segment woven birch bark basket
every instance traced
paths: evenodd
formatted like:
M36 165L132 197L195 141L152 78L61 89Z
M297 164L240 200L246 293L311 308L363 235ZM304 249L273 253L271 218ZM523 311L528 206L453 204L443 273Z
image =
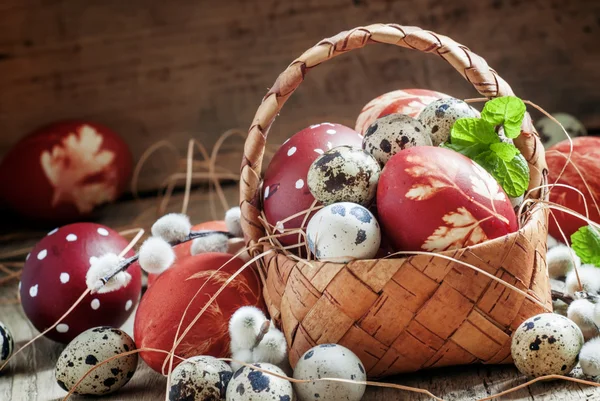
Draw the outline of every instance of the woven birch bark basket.
M271 249L259 262L265 302L274 321L283 331L288 342L290 363L293 367L303 353L317 344L338 343L351 349L364 363L369 377L375 378L428 368L476 363L501 364L512 362L510 351L511 334L524 319L552 309L546 262L547 210L534 205L522 215L520 231L466 248L441 253L472 265L527 293L531 299L500 282L459 263L431 255L419 255L403 258L355 261L344 264L299 261L273 249L265 238L265 229L261 223L261 167L268 131L277 114L311 69L332 58L371 43L384 43L435 54L449 63L482 95L489 98L514 94L512 89L482 58L451 39L416 27L405 27L394 24L376 24L350 30L321 41L290 64L267 93L256 113L245 144L240 189L242 224L246 239L254 254ZM521 134L514 142L528 162L530 170L530 189L545 184L547 172L543 147L534 131L530 118L526 115ZM546 190L531 191L533 197L546 198Z

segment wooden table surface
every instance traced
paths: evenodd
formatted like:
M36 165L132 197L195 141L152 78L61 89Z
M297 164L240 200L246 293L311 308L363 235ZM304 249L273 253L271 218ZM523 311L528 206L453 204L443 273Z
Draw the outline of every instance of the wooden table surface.
M477 400L526 382L525 378L512 366L475 366L447 368L398 376L385 381L426 389L444 400ZM43 337L15 358L0 378L0 401L48 401L61 400L66 394L56 383L54 376L55 361L64 347ZM600 400L600 388L563 381L538 383L503 397L502 400L512 400L557 401ZM117 392L98 399L121 401L164 400L166 378L154 372L141 361L136 373L128 385ZM155 217L157 199L145 199L141 201L128 201L107 207L98 221L118 229L133 225L149 228ZM0 319L11 329L18 348L38 333L26 319L20 304L4 305L0 306ZM363 401L391 401L395 400L412 401L431 400L428 396L396 390L371 387L367 389ZM206 221L212 218L200 189L192 199L189 212L194 222ZM44 235L44 230L30 235L12 236L19 241L1 241L0 254L34 244L36 239ZM17 286L16 282L0 287L0 297L4 299L15 295ZM237 190L233 187L224 191L233 206L237 198ZM175 196L172 201L170 211L178 211L182 196ZM125 331L132 332L133 317L124 326ZM72 400L90 399L73 395Z

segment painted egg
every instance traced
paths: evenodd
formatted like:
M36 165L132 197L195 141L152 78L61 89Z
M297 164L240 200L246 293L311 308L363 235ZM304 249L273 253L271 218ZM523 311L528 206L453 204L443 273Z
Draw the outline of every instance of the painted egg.
M515 214L510 201L503 190L492 176L475 162L456 152L438 147L413 147L405 150L393 156L383 169L378 186L377 201L378 216L384 232L396 251L414 251L421 250L434 252L455 249L476 244L514 232L518 228Z
M132 157L126 144L119 136L109 129L98 124L79 121L62 121L41 128L19 141L8 153L0 165L0 198L10 207L21 214L32 219L57 222L66 222L76 220L89 215L95 207L101 204L114 201L127 187L132 168Z
M449 139L451 129L457 119L464 118L472 118L479 117L480 113L465 102L461 100L453 98L435 100L422 110L417 119L424 125L426 132L430 135L433 145L437 146Z
M183 321L182 331L188 326L208 301L234 273L244 265L243 261L228 254L216 253L204 253L177 260L173 266L159 276L143 296L137 311L134 326L134 338L139 348L152 348L170 351L181 319L188 304L192 301ZM242 306L253 305L265 310L261 294L260 280L253 266L249 266L228 285L193 326L182 342L175 350L175 354L182 358L187 358L199 355L207 355L219 358L228 356L230 341L228 331L229 321L234 312ZM163 353L144 351L140 356L155 371L162 373L162 366L167 356ZM172 366L177 366L181 360L175 358ZM194 297L200 286L204 286L198 296Z
M369 154L360 148L348 146L338 146L326 152L315 160L310 166L307 177L308 187L314 197L323 204L327 205L338 202L352 202L367 206L371 203L374 198L381 169L377 161Z
M210 356L197 356L185 360L174 369L171 376L171 386L169 392L169 401L210 401L225 400L227 387L233 373L230 366L226 363Z
M70 308L86 289L85 276L93 260L107 253L119 254L130 242L108 227L92 223L76 223L53 230L35 245L25 263L21 277L20 298L25 313L29 319L40 332L51 326ZM136 264L126 270L132 277L128 285L116 291L102 294L89 294L65 319L46 335L52 340L67 343L84 331L92 327L103 326L120 327L132 313L141 293L141 273ZM135 253L131 251L125 256L131 256Z
M393 114L378 119L369 126L365 134L362 145L363 149L372 155L383 165L395 154L404 149L415 146L432 146L432 142L430 137L421 123L417 120L409 116L401 114Z
M57 362L55 372L56 379L60 387L66 391L70 391L75 385L89 370L116 355L132 351L136 349L135 343L124 331L109 327L98 327L87 330L76 337L62 352ZM118 390L128 383L136 371L138 360L138 353L127 355L116 358L100 366L85 378L76 388L75 394L99 395L111 393Z
M319 260L340 263L344 263L357 259L371 259L378 253L381 241L381 236L379 224L371 212L363 206L348 202L341 202L324 207L311 218L307 227L307 239L310 250Z
M600 205L600 166L598 162L600 158L600 138L590 136L588 137L581 137L573 139L573 152L571 156L571 161L558 181L559 184L568 185L576 188L584 194L588 207L590 219L600 224L600 213L596 205ZM567 162L569 156L570 144L566 139L546 150L546 159L549 171L548 178L549 185L557 181L561 171ZM585 204L579 193L569 188L556 186L550 190L550 200L585 216ZM556 210L552 211L560 226L569 240L571 235L587 223L576 217ZM549 234L560 241L564 240L553 218L549 218Z
M391 114L398 113L416 117L427 105L436 100L442 98L448 98L449 96L439 92L423 89L407 89L388 92L372 100L364 106L358 117L355 128L356 131L364 134L369 126L376 120L380 118Z
M336 378L359 381L367 381L364 366L358 357L350 350L340 345L334 344L322 344L312 348L301 356L294 369L294 379L305 380L328 378ZM339 400L354 401L360 401L366 389L366 384L358 384L328 381L315 381L307 383L294 383L293 386L300 401L318 400L323 401L335 401Z
M324 123L313 125L297 133L282 145L274 155L266 171L263 186L263 208L267 221L279 231L297 229L305 226L309 216L303 214L288 221L281 222L291 216L309 209L315 200L307 185L307 175L310 166L316 158L332 148L342 145L361 147L363 137L355 131L340 124ZM280 242L285 245L292 245L298 243L299 235L290 234L279 238Z
M511 346L511 353L515 364L521 373L535 377L554 374L563 375L570 373L577 363L580 350L584 343L583 334L577 325L566 317L552 313L543 313L530 318L523 322L513 334Z
M14 348L14 340L12 335L10 331L7 326L0 322L0 366L9 359L13 352Z
M234 373L227 390L227 401L290 401L294 400L294 396L292 384L287 380L253 369L247 366L244 366ZM283 370L274 365L266 363L254 363L255 367L287 377Z
M535 127L540 137L541 141L547 149L548 148L566 139L566 135L559 125L547 117L542 117L535 123ZM575 117L566 113L555 113L551 115L561 123L569 135L572 139L578 137L587 135L587 131L584 125Z

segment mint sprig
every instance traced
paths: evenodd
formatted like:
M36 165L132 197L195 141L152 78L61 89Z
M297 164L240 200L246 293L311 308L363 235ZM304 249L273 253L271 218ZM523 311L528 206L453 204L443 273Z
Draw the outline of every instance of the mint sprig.
M591 264L600 267L600 234L598 230L588 226L584 226L571 235L571 244L572 248L584 264Z
M529 167L517 148L512 144L502 142L496 132L495 127L502 124L506 137L515 138L520 134L520 129L525 111L525 106L521 99L511 96L492 99L486 103L480 118L462 118L457 120L451 130L450 142L442 146L458 152L470 158L489 172L498 182L510 198L523 195L529 184Z

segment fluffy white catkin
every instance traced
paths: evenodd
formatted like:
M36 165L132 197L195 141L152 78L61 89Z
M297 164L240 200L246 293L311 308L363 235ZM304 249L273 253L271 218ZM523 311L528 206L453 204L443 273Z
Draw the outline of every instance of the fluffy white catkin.
M584 374L590 376L596 376L600 375L600 337L596 337L584 344L581 350L579 355L579 359L580 365Z
M227 229L230 233L236 237L243 237L243 232L241 228L241 210L239 207L235 207L228 210L225 215L225 222Z
M88 288L95 289L100 279L113 273L118 270L121 259L118 255L112 253L107 253L97 258L91 265L86 274L86 284ZM131 280L131 275L126 272L120 272L96 291L99 293L106 293L118 290L119 289L128 285Z
M561 243L555 239L555 238L550 235L548 235L547 240L547 248L549 249L553 248Z
M592 265L582 265L578 270L579 277L584 291L593 294L598 294L600 291L600 269ZM567 274L565 282L566 294L573 295L580 290L579 284L574 269Z
M159 237L150 237L141 245L139 252L139 261L140 267L149 273L156 274L160 274L169 268L175 262L175 254L171 246L163 239Z
M280 331L271 324L271 328L265 335L259 344L252 350L252 358L253 362L270 363L276 365L281 364L285 359L287 355L287 343L285 337L281 331Z
M202 253L213 252L226 253L228 250L228 237L224 234L216 234L216 233L204 237L200 237L193 240L190 250L192 255L196 255Z
M595 305L591 302L585 299L579 299L572 302L569 306L567 312L567 317L579 326L586 340L598 335L598 331L594 322L595 309Z
M560 244L550 249L547 253L547 257L548 273L551 278L557 278L566 276L574 267L580 268L581 263L579 258L571 248L563 244Z
M168 242L173 242L175 241L180 242L184 240L190 232L192 227L188 216L184 214L171 213L165 215L157 220L153 225L151 229L153 236L160 237Z
M232 316L229 323L229 330L231 341L231 348L232 354L241 349L250 350L255 344L263 323L267 320L263 312L258 308L251 306L245 306L238 309Z
M248 363L252 363L252 351L251 351L247 349L241 349L234 352L232 352L232 359L234 359L241 362ZM234 373L244 365L232 361L230 364Z

